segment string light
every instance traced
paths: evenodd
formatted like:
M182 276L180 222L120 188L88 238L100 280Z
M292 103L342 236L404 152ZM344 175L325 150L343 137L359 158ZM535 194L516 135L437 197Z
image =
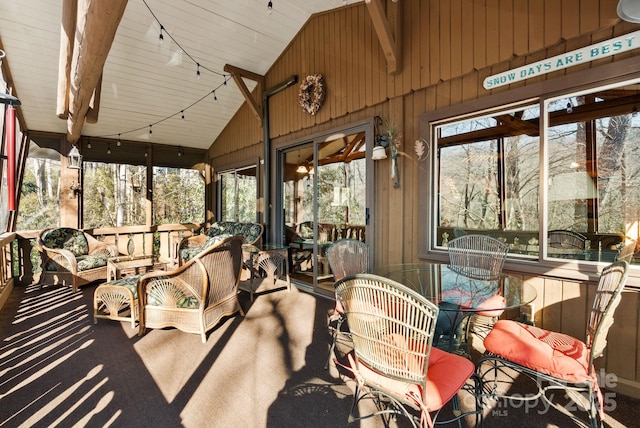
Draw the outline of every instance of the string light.
M217 71L211 69L199 63L199 61L196 61L194 57L182 47L178 41L170 34L162 24L145 0L143 0L144 5L146 6L152 16L160 26L161 30L161 34L166 34L171 40L191 61L198 66L198 72L200 68L214 74L225 77L225 80L228 75L224 73Z
M119 148L121 145L121 143L120 134L118 134L118 138L117 145Z
M566 113L571 114L573 111L573 107L571 103L569 102L568 101L566 109Z
M272 14L273 10L273 5L272 1L269 1L267 7L267 14L270 15Z
M87 146L88 149L91 149L92 147L90 139L88 139Z
M108 143L107 150L107 154L109 155L111 154L110 143Z
M208 96L213 94L215 102L217 100L217 96L215 92L222 86L227 86L227 82L230 75L210 69L196 61L194 57L182 47L178 41L167 31L145 0L142 1L147 8L160 27L159 41L164 41L164 34L166 34L172 41L197 67L196 74L198 79L200 79L201 73L201 68L212 73L223 77L223 82L205 95L188 106L166 117L148 125L149 129L149 138L152 134L152 126L168 120L180 114L182 122L185 118L184 112L190 108L201 102ZM101 138L108 138L117 135L119 140L121 134L126 134L138 132L144 129L145 126L114 134L102 135ZM269 1L269 8L273 7L272 1ZM90 142L87 147L90 148Z
M182 149L180 146L178 149L178 157L181 157L182 155Z
M164 28L163 25L160 25L159 43L161 46L163 43L164 39L163 32Z

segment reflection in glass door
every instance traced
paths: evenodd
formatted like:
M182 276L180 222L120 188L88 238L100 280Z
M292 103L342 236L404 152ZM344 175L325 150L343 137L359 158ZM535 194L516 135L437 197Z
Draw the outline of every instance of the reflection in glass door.
M326 256L326 250L336 240L350 238L365 241L367 204L366 195L366 157L365 130L348 135L335 135L327 139L311 141L287 150L282 153L281 161L283 165L282 196L282 209L286 244L290 247L292 279L299 284L308 286L317 291L322 290L333 293L333 278Z

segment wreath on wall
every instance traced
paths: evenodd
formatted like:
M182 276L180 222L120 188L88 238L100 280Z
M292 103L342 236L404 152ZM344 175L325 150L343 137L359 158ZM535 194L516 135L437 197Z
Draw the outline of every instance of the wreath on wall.
M325 99L324 80L322 74L314 74L306 77L302 82L300 86L299 94L298 94L300 106L309 114L314 115L321 107Z

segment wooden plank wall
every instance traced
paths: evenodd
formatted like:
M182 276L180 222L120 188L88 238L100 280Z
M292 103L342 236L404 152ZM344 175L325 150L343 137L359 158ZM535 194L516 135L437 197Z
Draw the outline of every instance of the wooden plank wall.
M294 85L270 98L270 133L274 147L284 146L310 135L370 119L376 115L392 120L403 135L402 155L400 159L401 188L394 190L390 176L390 162L375 162L376 214L374 264L414 261L418 259L417 230L422 219L418 218L418 166L412 144L419 136L419 116L424 113L627 58L636 53L630 52L576 66L489 91L482 88L484 77L640 29L639 25L621 21L616 14L617 0L405 0L398 3L387 2L387 8L402 7L401 35L402 39L401 69L397 75L387 74L385 58L363 2L311 17L266 75L266 88L270 88L295 74L302 78L315 73L324 74L326 84L326 102L315 116L305 113L298 104L298 86ZM591 291L594 285L554 279L530 278L539 290L537 321L544 327L555 328L583 337ZM605 360L606 368L631 384L628 393L640 396L639 320L640 301L637 294L629 293L618 312L634 316L618 316ZM209 158L214 169L262 156L263 129L247 105L243 105L209 150ZM259 101L262 94L254 93Z

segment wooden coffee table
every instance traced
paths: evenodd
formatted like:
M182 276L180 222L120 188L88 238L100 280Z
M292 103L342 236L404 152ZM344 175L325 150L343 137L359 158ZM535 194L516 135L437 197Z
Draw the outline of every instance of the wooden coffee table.
M142 255L140 256L123 256L107 259L107 283L129 275L135 275L156 270L166 270L169 262L153 256Z

